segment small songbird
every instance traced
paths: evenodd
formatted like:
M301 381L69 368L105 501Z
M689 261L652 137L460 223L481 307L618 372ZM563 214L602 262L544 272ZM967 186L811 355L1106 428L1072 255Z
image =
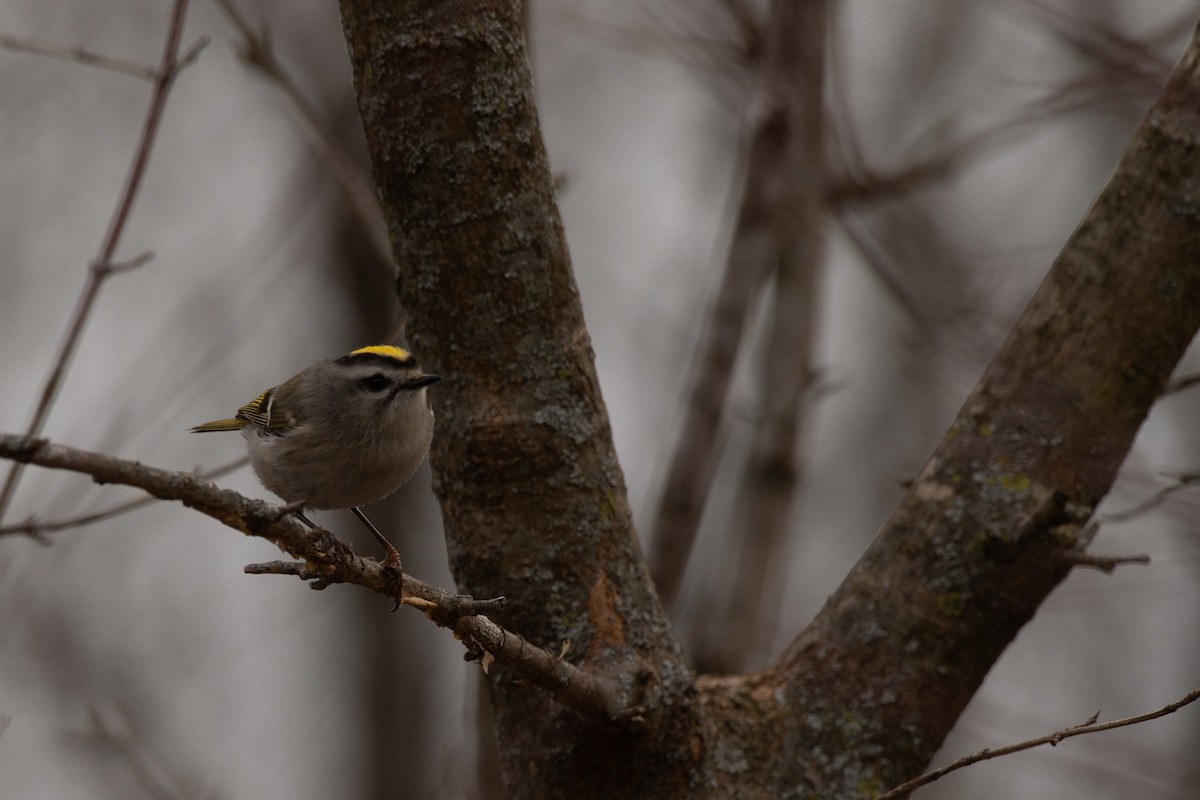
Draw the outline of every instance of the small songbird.
M265 487L288 503L318 510L348 508L362 521L386 550L385 565L401 568L398 552L360 510L360 506L385 498L409 480L429 451L435 420L426 396L426 388L441 377L423 372L410 352L395 346L375 345L361 348L341 357L319 361L241 407L234 417L208 422L189 429L194 432L240 431L246 442L252 469ZM299 510L296 515L311 527L316 527Z

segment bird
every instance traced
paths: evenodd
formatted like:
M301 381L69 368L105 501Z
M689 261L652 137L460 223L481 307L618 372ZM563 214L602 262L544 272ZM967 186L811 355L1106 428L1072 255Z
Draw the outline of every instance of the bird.
M361 506L383 499L407 482L428 454L434 430L434 417L425 389L442 378L422 370L412 352L394 345L369 345L337 358L318 361L239 408L234 417L209 421L188 429L192 432L239 431L245 440L252 470L266 488L297 509L293 512L309 527L317 527L303 514L304 510L350 509L386 550L384 567L402 568L398 552L361 510Z

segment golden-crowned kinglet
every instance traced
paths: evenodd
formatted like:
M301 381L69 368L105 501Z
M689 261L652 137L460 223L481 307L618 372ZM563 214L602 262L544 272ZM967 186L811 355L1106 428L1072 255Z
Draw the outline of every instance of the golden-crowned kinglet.
M377 345L364 347L339 358L319 361L241 407L233 418L211 421L189 429L194 432L240 430L247 444L251 467L264 486L287 502L319 510L350 508L387 550L385 564L400 568L398 553L358 507L384 498L409 480L429 451L435 421L424 390L441 377L423 372L410 352L397 346ZM313 526L300 510L296 512L302 521Z

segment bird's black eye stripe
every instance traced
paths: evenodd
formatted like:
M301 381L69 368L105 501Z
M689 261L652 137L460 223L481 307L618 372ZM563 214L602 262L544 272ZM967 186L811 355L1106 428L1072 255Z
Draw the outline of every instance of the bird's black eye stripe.
M377 372L359 380L359 384L363 389L373 392L381 392L390 388L392 381L382 373Z

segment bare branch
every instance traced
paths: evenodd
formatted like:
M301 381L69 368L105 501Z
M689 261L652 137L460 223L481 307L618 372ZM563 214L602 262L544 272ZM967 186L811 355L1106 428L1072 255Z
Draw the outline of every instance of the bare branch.
M1185 390L1200 383L1200 373L1191 373L1186 375L1180 376L1169 381L1162 394L1165 395Z
M1022 140L1030 125L1044 124L1047 116L1089 110L1102 103L1112 102L1116 87L1140 98L1155 96L1170 75L1171 65L1158 54L1166 43L1186 30L1194 15L1190 9L1162 27L1160 31L1138 40L1079 14L1067 14L1040 0L1028 0L1028 5L1045 16L1059 37L1095 62L1093 69L1078 79L1059 85L997 124L965 136L934 153L891 170L876 170L863 163L851 149L843 146L841 154L849 159L840 176L829 183L829 203L839 205L875 202L911 192L941 180L961 170L987 152ZM843 145L847 140L845 133L833 140ZM918 141L933 140L928 134L917 137Z
M317 581L322 578L321 572L303 562L276 561L254 563L245 566L243 571L247 574L273 574L294 576L306 581ZM318 590L326 588L329 584L325 583L314 583L309 587Z
M931 154L889 170L876 170L866 163L853 147L843 140L831 153L842 161L840 172L829 180L827 188L827 203L838 208L865 203L873 203L908 194L949 178L989 151L1020 141L1024 128L1044 120L1044 112L1025 111L990 127L964 135ZM840 127L844 133L849 128L843 123ZM927 134L918 139L930 139Z
M1145 554L1130 556L1115 556L1095 555L1078 551L1065 551L1057 554L1061 560L1073 566L1081 566L1093 568L1109 574L1118 566L1129 564L1139 564L1144 565L1150 563L1150 557Z
M49 547L50 541L45 534L81 527L114 518L157 502L158 498L148 495L98 511L83 515L59 520L41 521L34 517L22 523L5 526L0 526L0 537L8 535L25 535ZM228 463L206 471L197 470L193 474L200 479L209 480L221 477L247 464L249 460L245 455Z
M124 262L108 263L93 262L92 268L107 274L111 274L130 271L138 268L149 262L153 257L152 251L146 251L133 259Z
M34 39L18 37L0 33L0 47L15 51L47 56L76 62L91 66L96 66L147 80L154 80L159 72L152 67L106 56L89 51L81 47L70 48Z
M105 757L123 765L142 788L144 796L158 800L181 800L192 795L182 788L186 783L171 772L164 761L145 740L145 736L137 730L126 710L114 704L109 712L95 706L89 709L90 728L78 731L66 731L62 734L64 739L77 745L96 749Z
M722 4L729 15L735 22L740 35L740 51L748 61L753 61L762 55L764 48L764 33L767 27L761 19L758 10L745 0L725 0Z
M462 617L498 612L505 608L507 601L504 597L477 600L468 595L451 594L406 574L403 578L404 594L401 602L427 613L431 618L452 624ZM314 581L309 588L322 590L330 585L321 571L306 563L277 560L250 564L244 567L245 574L273 574L294 576L307 581Z
M1051 734L995 749L986 749L960 759L948 765L905 782L878 796L873 800L891 800L905 795L917 788L937 780L949 773L978 762L1018 752L1047 744L1055 746L1062 740L1076 736L1114 729L1150 721L1172 713L1200 699L1200 690L1194 690L1181 699L1153 712L1103 723L1096 723L1099 711L1084 723L1063 729Z
M187 473L168 471L90 451L81 450L22 435L0 434L0 456L15 461L88 474L98 483L113 483L141 488L159 499L178 501L248 535L265 538L304 564L292 566L284 562L250 566L251 573L289 574L318 582L317 589L335 583L355 584L417 608L438 625L450 628L466 644L470 658L488 657L508 666L529 682L547 689L561 702L581 712L614 720L638 721L631 697L637 686L622 687L616 680L588 673L481 616L470 616L484 610L494 611L503 606L503 598L479 601L453 594L361 556L325 529L308 529L290 514L290 509L253 500Z
M797 98L796 85L807 86L811 64L795 38L796 25L786 21L800 12L791 3L775 3L767 26L771 33L761 77L761 103L751 105L760 114L753 124L742 199L724 273L711 307L693 367L684 420L660 496L652 529L651 568L661 599L668 608L673 604L682 580L721 451L720 430L736 357L751 309L765 282L779 267L785 251L795 238L797 214L802 210L810 217L813 199L822 189L821 165L808 161L819 148L820 128L812 118L820 119L820 99ZM815 148L808 144L814 135L818 142ZM805 107L815 101L815 110Z
M560 700L578 711L593 715L600 714L611 721L636 724L641 721L641 708L634 703L610 681L575 667L562 657L528 642L525 638L494 623L487 616L464 617L452 627L468 647L468 659L519 666L521 677L548 691ZM639 690L641 681L635 676L633 691ZM426 611L427 616L440 624L437 618Z
M848 781L869 764L882 785L893 785L924 769L992 666L1071 568L1053 555L1060 551L1085 549L1092 511L1109 490L1144 419L1200 327L1200 273L1188 270L1200 251L1194 223L1172 213L1200 188L1194 142L1200 81L1200 37L1194 39L1109 181L1068 242L904 499L844 581L769 673L772 684L789 697L795 721L817 706L871 721L852 735L840 732L836 740L856 769L819 767L820 778L809 778L797 767L797 781ZM788 747L816 747L832 741L826 732L810 733L789 729ZM865 676L887 676L888 700L863 690ZM894 758L872 758L881 748ZM814 673L825 677L813 688Z
M756 45L746 40L740 42L724 37L714 37L690 31L682 31L658 8L650 4L642 4L641 10L648 24L627 24L610 22L600 17L573 9L564 14L565 21L576 25L589 35L615 47L651 55L667 53L673 61L699 67L713 73L718 77L727 77L737 69L750 66L752 59L758 55L753 49Z
M242 38L240 56L247 65L258 71L277 87L301 118L310 137L342 187L356 216L367 232L381 264L393 265L393 258L383 222L382 210L369 177L341 145L326 121L275 57L267 31L256 33L231 0L216 0Z
M1174 493L1181 490L1200 483L1200 472L1181 472L1175 476L1177 483L1162 489L1147 499L1126 510L1104 514L1100 517L1103 521L1112 522L1120 522L1132 519L1151 510L1164 502Z
M58 350L51 372L44 385L31 421L25 431L28 437L37 436L42 430L105 279L114 274L113 259L144 174L170 89L178 72L188 62L179 60L179 46L189 0L176 0L170 17L160 65L154 76L154 84L140 139L123 188L97 256L92 261L74 311ZM11 467L0 493L0 520L2 520L14 494L22 472L22 464L16 463ZM187 56L193 60L201 44L191 50Z
M1194 21L1194 10L1186 9L1155 32L1139 39L1123 33L1106 22L1089 16L1087 11L1059 9L1044 0L1027 0L1027 5L1047 21L1054 34L1077 52L1093 61L1095 67L1087 74L1062 86L1050 100L1050 105L1079 106L1108 102L1122 90L1138 95L1154 96L1170 76L1173 64L1160 54L1170 40L1184 33Z
M826 239L824 134L825 128L823 91L828 31L828 7L823 0L801 4L779 3L774 8L769 56L790 62L785 72L792 77L780 87L788 106L791 138L790 181L796 188L790 202L775 212L772 228L777 244L771 307L760 378L761 409L735 501L734 522L726 536L736 568L733 589L712 618L700 626L701 641L695 646L698 669L728 674L743 671L770 636L785 581L780 556L788 538L795 488L801 472L798 444L804 424L804 399L813 382L817 309Z

